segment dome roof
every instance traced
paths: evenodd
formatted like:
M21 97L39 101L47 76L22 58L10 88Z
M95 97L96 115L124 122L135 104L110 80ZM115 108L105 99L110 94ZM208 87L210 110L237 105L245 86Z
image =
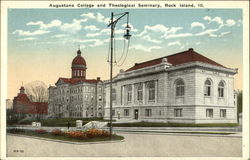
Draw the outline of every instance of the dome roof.
M85 59L81 56L81 52L79 49L77 52L77 56L74 58L72 62L72 66L75 65L79 65L77 66L81 65L86 66L86 62Z

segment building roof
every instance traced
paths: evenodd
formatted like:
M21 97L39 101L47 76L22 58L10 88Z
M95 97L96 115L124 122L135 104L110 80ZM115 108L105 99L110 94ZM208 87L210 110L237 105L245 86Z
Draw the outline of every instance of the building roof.
M137 63L132 67L127 70L126 71L126 72L143 68L156 65L162 63L163 58L166 58L168 63L172 64L173 66L187 63L192 62L201 62L217 66L221 67L226 68L226 67L204 56L194 51L193 48L190 48L189 50L181 52L167 56L166 56L148 61L140 63Z
M48 103L46 102L32 102L25 93L19 93L15 98L14 96L13 105L14 110L16 113L31 114L48 114Z
M59 78L58 82L60 80L61 80L65 83L71 84L75 84L83 82L92 83L96 83L101 80L94 79L90 79L76 78Z
M86 66L86 62L85 59L81 56L81 52L79 49L77 52L77 56L74 58L72 62L72 66L75 65L82 65Z

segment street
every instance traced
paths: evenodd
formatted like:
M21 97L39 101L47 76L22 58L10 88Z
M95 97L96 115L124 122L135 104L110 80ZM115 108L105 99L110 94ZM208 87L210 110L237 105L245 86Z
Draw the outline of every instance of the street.
M11 135L7 135L7 157L16 157L20 156L25 157L37 157L35 156L44 157L238 157L242 156L242 138L238 137L216 136L207 136L172 134L149 134L137 133L133 134L129 133L117 133L125 137L125 141L121 142L109 143L87 144L73 144L49 141L25 137L20 137Z

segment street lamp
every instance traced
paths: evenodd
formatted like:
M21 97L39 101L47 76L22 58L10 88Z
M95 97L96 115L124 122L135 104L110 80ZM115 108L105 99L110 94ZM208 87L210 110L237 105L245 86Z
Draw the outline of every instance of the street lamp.
M114 35L115 27L117 23L122 17L127 16L127 26L125 27L125 31L124 38L127 40L129 40L131 36L130 33L131 27L130 27L128 22L129 20L129 12L120 13L118 14L114 14L112 11L111 16L111 22L106 26L111 28L111 32L110 47L110 140L112 137L112 83L113 61L113 48L114 42L113 44L114 39ZM114 16L120 16L116 19L114 19Z

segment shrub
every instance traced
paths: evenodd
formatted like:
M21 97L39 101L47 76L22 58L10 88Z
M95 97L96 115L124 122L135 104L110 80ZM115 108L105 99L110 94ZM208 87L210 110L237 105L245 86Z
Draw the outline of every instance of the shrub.
M15 134L20 133L24 133L26 131L24 129L14 128L12 129L7 129L7 132L10 133L17 133Z
M87 138L86 134L84 132L80 131L71 131L69 132L65 132L65 136L66 135L72 138L83 139Z
M109 132L102 130L92 129L88 129L90 130L85 131L85 133L89 139L90 138L103 137L108 137L110 135Z
M39 134L43 134L47 133L47 131L42 129L37 129L39 130L35 130L35 133Z
M62 130L56 129L52 131L51 134L56 135L64 135L64 132L60 131Z

